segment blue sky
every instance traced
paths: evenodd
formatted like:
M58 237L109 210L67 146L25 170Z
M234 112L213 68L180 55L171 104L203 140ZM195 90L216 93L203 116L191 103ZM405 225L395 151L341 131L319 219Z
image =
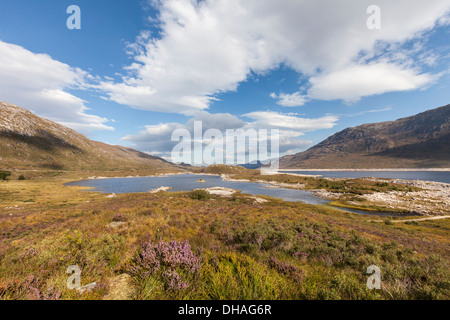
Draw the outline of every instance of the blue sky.
M242 128L279 129L282 137L281 152L292 153L304 150L340 130L365 123L392 120L448 104L450 100L450 40L450 4L447 0L413 1L409 0L387 1L344 0L340 1L264 0L169 0L165 1L129 0L42 0L38 1L2 0L0 7L0 99L28 109L39 115L76 129L94 140L129 146L145 152L168 157L172 148L171 133L180 128L191 130L193 120L203 120L204 128L231 129ZM81 9L81 30L68 30L66 8L77 4ZM366 10L372 3L380 7L381 29L370 30L365 23L370 16Z

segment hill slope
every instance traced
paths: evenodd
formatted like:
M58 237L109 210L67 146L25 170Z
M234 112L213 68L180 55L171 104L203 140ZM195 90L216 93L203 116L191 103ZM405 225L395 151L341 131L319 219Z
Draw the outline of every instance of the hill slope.
M289 156L282 157L279 164L283 168L444 168L450 168L450 105L448 105L412 116L394 121L368 124L346 129L333 135L315 146L304 152Z
M73 130L46 119L41 118L22 108L0 101L0 169L45 169L64 170L125 171L130 171L146 169L153 169L177 171L178 167L160 158L125 147L108 145L100 142L93 141Z

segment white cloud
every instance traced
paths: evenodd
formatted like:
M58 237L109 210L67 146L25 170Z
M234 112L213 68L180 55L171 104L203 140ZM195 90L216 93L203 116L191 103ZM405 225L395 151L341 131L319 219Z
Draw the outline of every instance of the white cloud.
M408 69L397 65L383 62L364 65L352 65L342 70L332 73L313 77L309 80L312 86L308 91L308 97L312 99L327 100L336 100L341 99L347 102L355 102L361 99L360 97L380 94L388 92L402 91L406 91L420 88L430 83L438 77L425 73L421 74L413 69Z
M325 129L329 129L334 127L339 119L337 116L329 115L318 118L307 118L299 117L291 113L286 114L269 111L259 111L242 115L253 120L252 122L248 122L246 128L263 129L279 129L280 135L280 154L290 154L299 152L305 150L305 148L311 146L312 142L301 138L305 133Z
M327 116L315 119L303 118L270 111L261 111L245 114L244 116L252 119L255 121L251 125L260 128L275 128L288 130L292 130L299 134L306 132L322 129L328 129L334 127L339 118L335 116Z
M172 133L177 129L181 129L186 127L182 124L176 123L166 123L164 124L154 125L150 125L146 126L144 130L139 133L135 135L128 135L122 138L121 140L128 142L137 149L150 154L165 156L165 157L169 156L172 149L176 143L172 142L171 139Z
M364 115L370 113L376 113L390 111L393 109L390 107L384 107L386 108L379 109L375 109L363 111L351 114L345 114L344 116L350 117L354 117Z
M85 133L97 130L113 130L113 128L106 125L107 119L86 113L88 109L85 105L85 101L66 91L77 88L82 89L86 88L85 78L89 75L80 69L71 67L53 59L45 54L38 54L31 52L20 46L0 41L0 99L28 109L40 116L53 120Z
M285 107L294 107L303 106L307 101L306 97L298 92L296 92L292 94L279 93L281 94L271 93L272 94L270 96L274 99L278 99L280 100L276 103L278 104Z
M383 53L411 39L418 39L423 32L431 29L438 24L449 23L446 13L450 7L448 0L381 0L377 3L381 8L382 30L369 30L366 26L367 15L366 10L372 2L364 0L324 0L320 1L298 0L203 0L167 0L163 1L151 1L160 9L159 19L162 37L152 39L149 33L143 33L133 45L129 46L129 53L134 54L134 63L128 67L121 83L106 81L98 86L105 91L111 100L137 108L149 110L185 113L207 109L218 93L236 90L240 82L245 81L251 72L260 73L276 68L283 63L307 78L312 77L317 85L311 92L312 96L355 100L362 96L400 90L410 90L424 85L434 77L430 75L423 75L411 65L403 67L402 71L395 68L399 61L385 63L391 70L381 70ZM344 96L339 96L332 86L329 93L322 84L331 78L352 73L358 77L341 86L345 88L367 78L377 77L380 72L386 75L395 77L394 81L386 83L371 81L377 87L369 90L365 85L357 86L351 93L348 89ZM303 101L301 92L288 95L279 95L280 105L299 106ZM371 67L365 67L370 58L377 59ZM402 78L408 74L414 77L410 82ZM375 74L362 73L361 69ZM412 59L409 55L403 59Z
M216 129L225 134L226 129L242 129L245 131L249 129L265 129L269 130L274 129L278 129L280 133L280 153L292 153L302 150L311 144L311 141L300 138L304 133L324 129L328 129L334 127L339 118L335 116L327 116L314 119L302 118L298 117L294 114L283 114L275 112L266 111L254 112L243 115L253 121L246 122L230 114L212 114L202 111L194 118L188 120L186 124L174 123L167 123L163 124L146 126L144 130L135 135L129 135L121 139L128 142L134 147L149 153L162 156L169 160L173 148L178 142L171 141L171 137L173 132L178 129L185 129L190 132L192 139L194 136L194 121L202 121L202 131L204 132L208 129Z
M207 130L211 128L217 129L223 131L229 129L236 129L244 127L246 124L244 121L235 116L228 113L223 113L211 114L205 111L200 111L195 114L195 117L188 121L187 126L192 130L195 121L202 121L203 130Z
M202 125L202 131L204 132L209 129L217 129L222 132L228 129L236 129L244 127L247 124L242 120L235 116L227 113L211 114L205 111L199 111L195 113L195 115L184 124L176 123L163 123L156 125L147 125L143 131L135 135L129 135L122 138L123 141L128 141L136 148L152 154L158 154L166 156L169 156L172 149L177 143L170 140L173 132L178 129L187 129L193 137L194 133L194 121L201 121Z

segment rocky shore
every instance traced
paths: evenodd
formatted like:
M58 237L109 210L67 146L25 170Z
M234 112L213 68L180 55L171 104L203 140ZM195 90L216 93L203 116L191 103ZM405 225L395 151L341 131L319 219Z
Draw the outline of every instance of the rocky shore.
M450 184L442 183L438 182L403 180L398 179L384 180L373 178L369 178L369 180L380 182L387 182L408 185L423 190L410 192L398 191L394 191L383 193L376 193L361 195L361 201L354 200L345 202L349 205L360 206L367 206L382 207L388 209L402 210L422 215L433 216L448 215L450 212ZM314 190L315 195L331 201L341 201L349 195L345 193L335 193L324 190Z
M381 183L387 182L393 184L401 184L422 189L418 191L401 191L379 192L358 196L359 199L354 199L348 202L348 198L354 196L348 193L342 193L332 192L324 189L316 190L310 190L318 197L332 201L338 201L345 205L366 208L370 207L381 208L386 212L393 211L403 211L426 216L442 216L450 214L450 184L437 182L414 180L388 179L390 180L375 178L365 178L368 180ZM271 181L258 180L253 182L266 184L265 188L280 188L305 189L305 185L298 183L294 184ZM222 175L222 178L227 181L245 181L230 178L228 175ZM337 180L343 180L339 178L325 178L330 181Z

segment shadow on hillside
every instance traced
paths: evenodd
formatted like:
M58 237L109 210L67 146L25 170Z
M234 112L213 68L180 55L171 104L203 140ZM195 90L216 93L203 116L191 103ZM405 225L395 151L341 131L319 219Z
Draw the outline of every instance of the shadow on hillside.
M43 130L39 130L39 135L32 136L26 135L11 131L0 131L0 137L3 137L14 140L18 142L24 143L42 150L48 151L52 151L58 148L68 149L76 151L82 151L81 149L74 145L58 137L47 131Z
M388 157L409 159L420 160L426 160L431 158L436 161L437 160L446 160L450 159L450 135L446 135L435 139L431 139L424 142L415 143L401 146L393 148L377 153L373 153L367 156L379 156Z

